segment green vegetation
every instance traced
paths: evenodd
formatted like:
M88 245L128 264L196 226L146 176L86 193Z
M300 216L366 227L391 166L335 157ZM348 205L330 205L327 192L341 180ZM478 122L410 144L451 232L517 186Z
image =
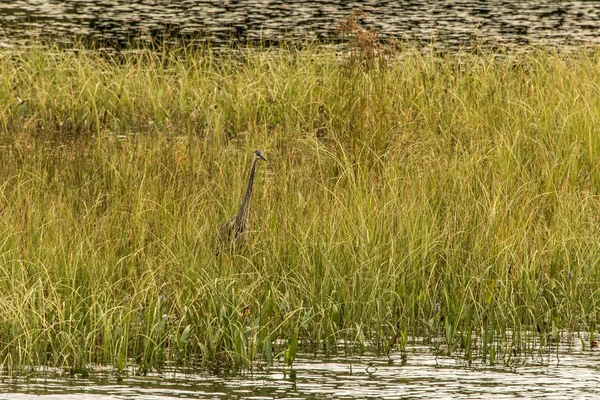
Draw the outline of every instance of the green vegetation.
M0 363L9 373L29 365L60 366L79 373L98 363L122 370L133 364L140 374L169 362L187 366L246 368L278 358L292 365L297 347L333 349L340 339L394 353L403 352L414 336L430 344L434 350L467 358L506 363L523 352L546 348L564 332L596 332L600 305L600 60L597 53L564 54L533 50L528 53L481 53L433 56L407 49L388 57L357 51L344 58L322 48L245 51L223 55L212 51L175 48L110 57L97 52L25 47L0 52ZM245 246L234 253L214 254L219 226L238 210L254 149L262 148L270 162L259 166L250 213L251 233Z

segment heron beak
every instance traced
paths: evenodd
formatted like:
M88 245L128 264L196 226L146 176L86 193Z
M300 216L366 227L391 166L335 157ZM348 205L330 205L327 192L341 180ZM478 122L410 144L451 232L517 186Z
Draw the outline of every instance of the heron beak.
M267 162L267 160L264 156L264 155L261 154L257 154L257 156L266 162Z

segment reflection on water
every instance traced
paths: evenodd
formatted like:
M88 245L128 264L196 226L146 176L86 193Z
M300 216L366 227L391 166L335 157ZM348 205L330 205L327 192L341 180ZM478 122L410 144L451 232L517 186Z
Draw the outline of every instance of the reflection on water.
M485 43L516 44L528 43L557 46L586 43L600 44L600 3L588 1L527 1L441 0L417 1L365 0L361 1L327 0L290 2L283 0L187 0L175 1L153 0L13 0L0 2L0 38L3 32L6 40L32 33L68 37L78 35L116 42L127 42L130 37L155 36L167 30L177 36L204 36L213 43L222 43L234 38L243 42L261 40L278 41L283 38L300 39L331 39L334 35L334 25L356 8L361 8L369 15L364 24L381 32L384 36L409 39L428 44L434 37L452 47L467 44L475 37Z
M173 371L141 377L132 376L119 380L109 373L99 373L87 378L5 378L0 385L0 396L4 399L39 399L39 395L48 399L160 399L183 398L232 399L262 399L285 398L289 399L332 398L358 399L367 398L408 398L412 399L431 398L542 398L546 399L591 398L600 396L597 376L600 352L578 347L555 349L549 354L530 356L515 365L490 367L482 364L467 367L464 361L456 358L433 356L429 348L416 346L410 349L406 364L402 365L400 356L392 357L391 364L387 358L368 354L353 357L327 358L312 355L299 358L292 371L276 366L267 371L260 371L242 376L224 377L188 374Z

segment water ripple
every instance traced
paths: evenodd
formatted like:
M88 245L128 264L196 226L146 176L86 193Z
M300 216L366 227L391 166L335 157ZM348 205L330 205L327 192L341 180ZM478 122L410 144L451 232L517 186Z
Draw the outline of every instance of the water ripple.
M146 39L168 32L177 37L203 37L212 43L227 43L233 39L243 42L318 39L330 40L335 38L334 28L338 22L356 8L362 8L367 14L364 24L381 32L383 36L412 40L425 44L433 40L443 42L450 47L467 46L473 39L490 44L513 45L533 44L560 47L600 43L600 3L587 1L515 1L451 0L419 2L415 1L370 0L360 1L324 0L305 2L289 2L282 0L184 0L176 2L166 2L162 0L62 0L14 0L9 2L0 2L0 26L6 38L24 37L31 34L65 37L80 36L120 43L128 43L132 37Z
M338 398L342 399L391 398L422 399L426 398L501 399L522 397L534 399L598 398L600 394L597 379L600 352L579 347L530 356L518 365L493 367L476 362L467 368L465 361L458 358L434 356L426 346L415 346L409 351L408 360L404 365L399 354L389 359L372 354L328 358L321 355L304 355L298 359L292 371L278 365L269 370L228 377L186 373L173 370L144 377L134 376L118 379L112 373L96 373L85 379L50 375L26 378L4 378L0 384L0 393L3 399L30 399L42 397L49 399L158 399L163 400L175 398L240 399L280 399Z

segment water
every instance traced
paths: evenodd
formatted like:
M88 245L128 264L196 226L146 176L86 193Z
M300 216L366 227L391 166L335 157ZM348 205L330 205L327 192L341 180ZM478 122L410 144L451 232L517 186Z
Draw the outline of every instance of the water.
M231 38L243 42L263 40L276 43L282 39L301 40L307 39L328 40L336 38L334 30L337 23L354 9L361 7L368 15L363 24L380 32L382 36L406 39L425 44L434 39L449 47L467 46L475 39L482 43L519 46L529 44L559 47L600 44L600 3L591 1L547 1L541 0L523 1L451 0L408 1L376 0L355 1L335 0L301 1L271 0L190 0L173 1L155 0L12 0L0 2L0 43L31 34L67 39L76 36L89 37L116 45L125 45L133 39L150 40L168 31L170 36L188 38L200 36L213 43L227 43Z
M0 383L0 398L5 399L149 399L158 400L179 398L212 399L290 399L335 398L344 399L384 398L426 399L432 398L475 399L539 398L550 399L581 398L600 398L600 388L598 374L600 367L600 351L582 348L581 344L573 347L564 346L549 354L528 356L509 366L491 367L475 361L469 368L462 359L433 355L427 346L410 347L406 364L402 365L401 356L392 354L391 364L387 358L368 354L360 356L326 358L320 355L304 355L299 357L292 372L276 365L269 370L234 376L215 376L168 371L143 377L129 376L120 380L109 372L99 372L85 378L71 378L49 373L46 377L35 376L28 378L4 378Z

